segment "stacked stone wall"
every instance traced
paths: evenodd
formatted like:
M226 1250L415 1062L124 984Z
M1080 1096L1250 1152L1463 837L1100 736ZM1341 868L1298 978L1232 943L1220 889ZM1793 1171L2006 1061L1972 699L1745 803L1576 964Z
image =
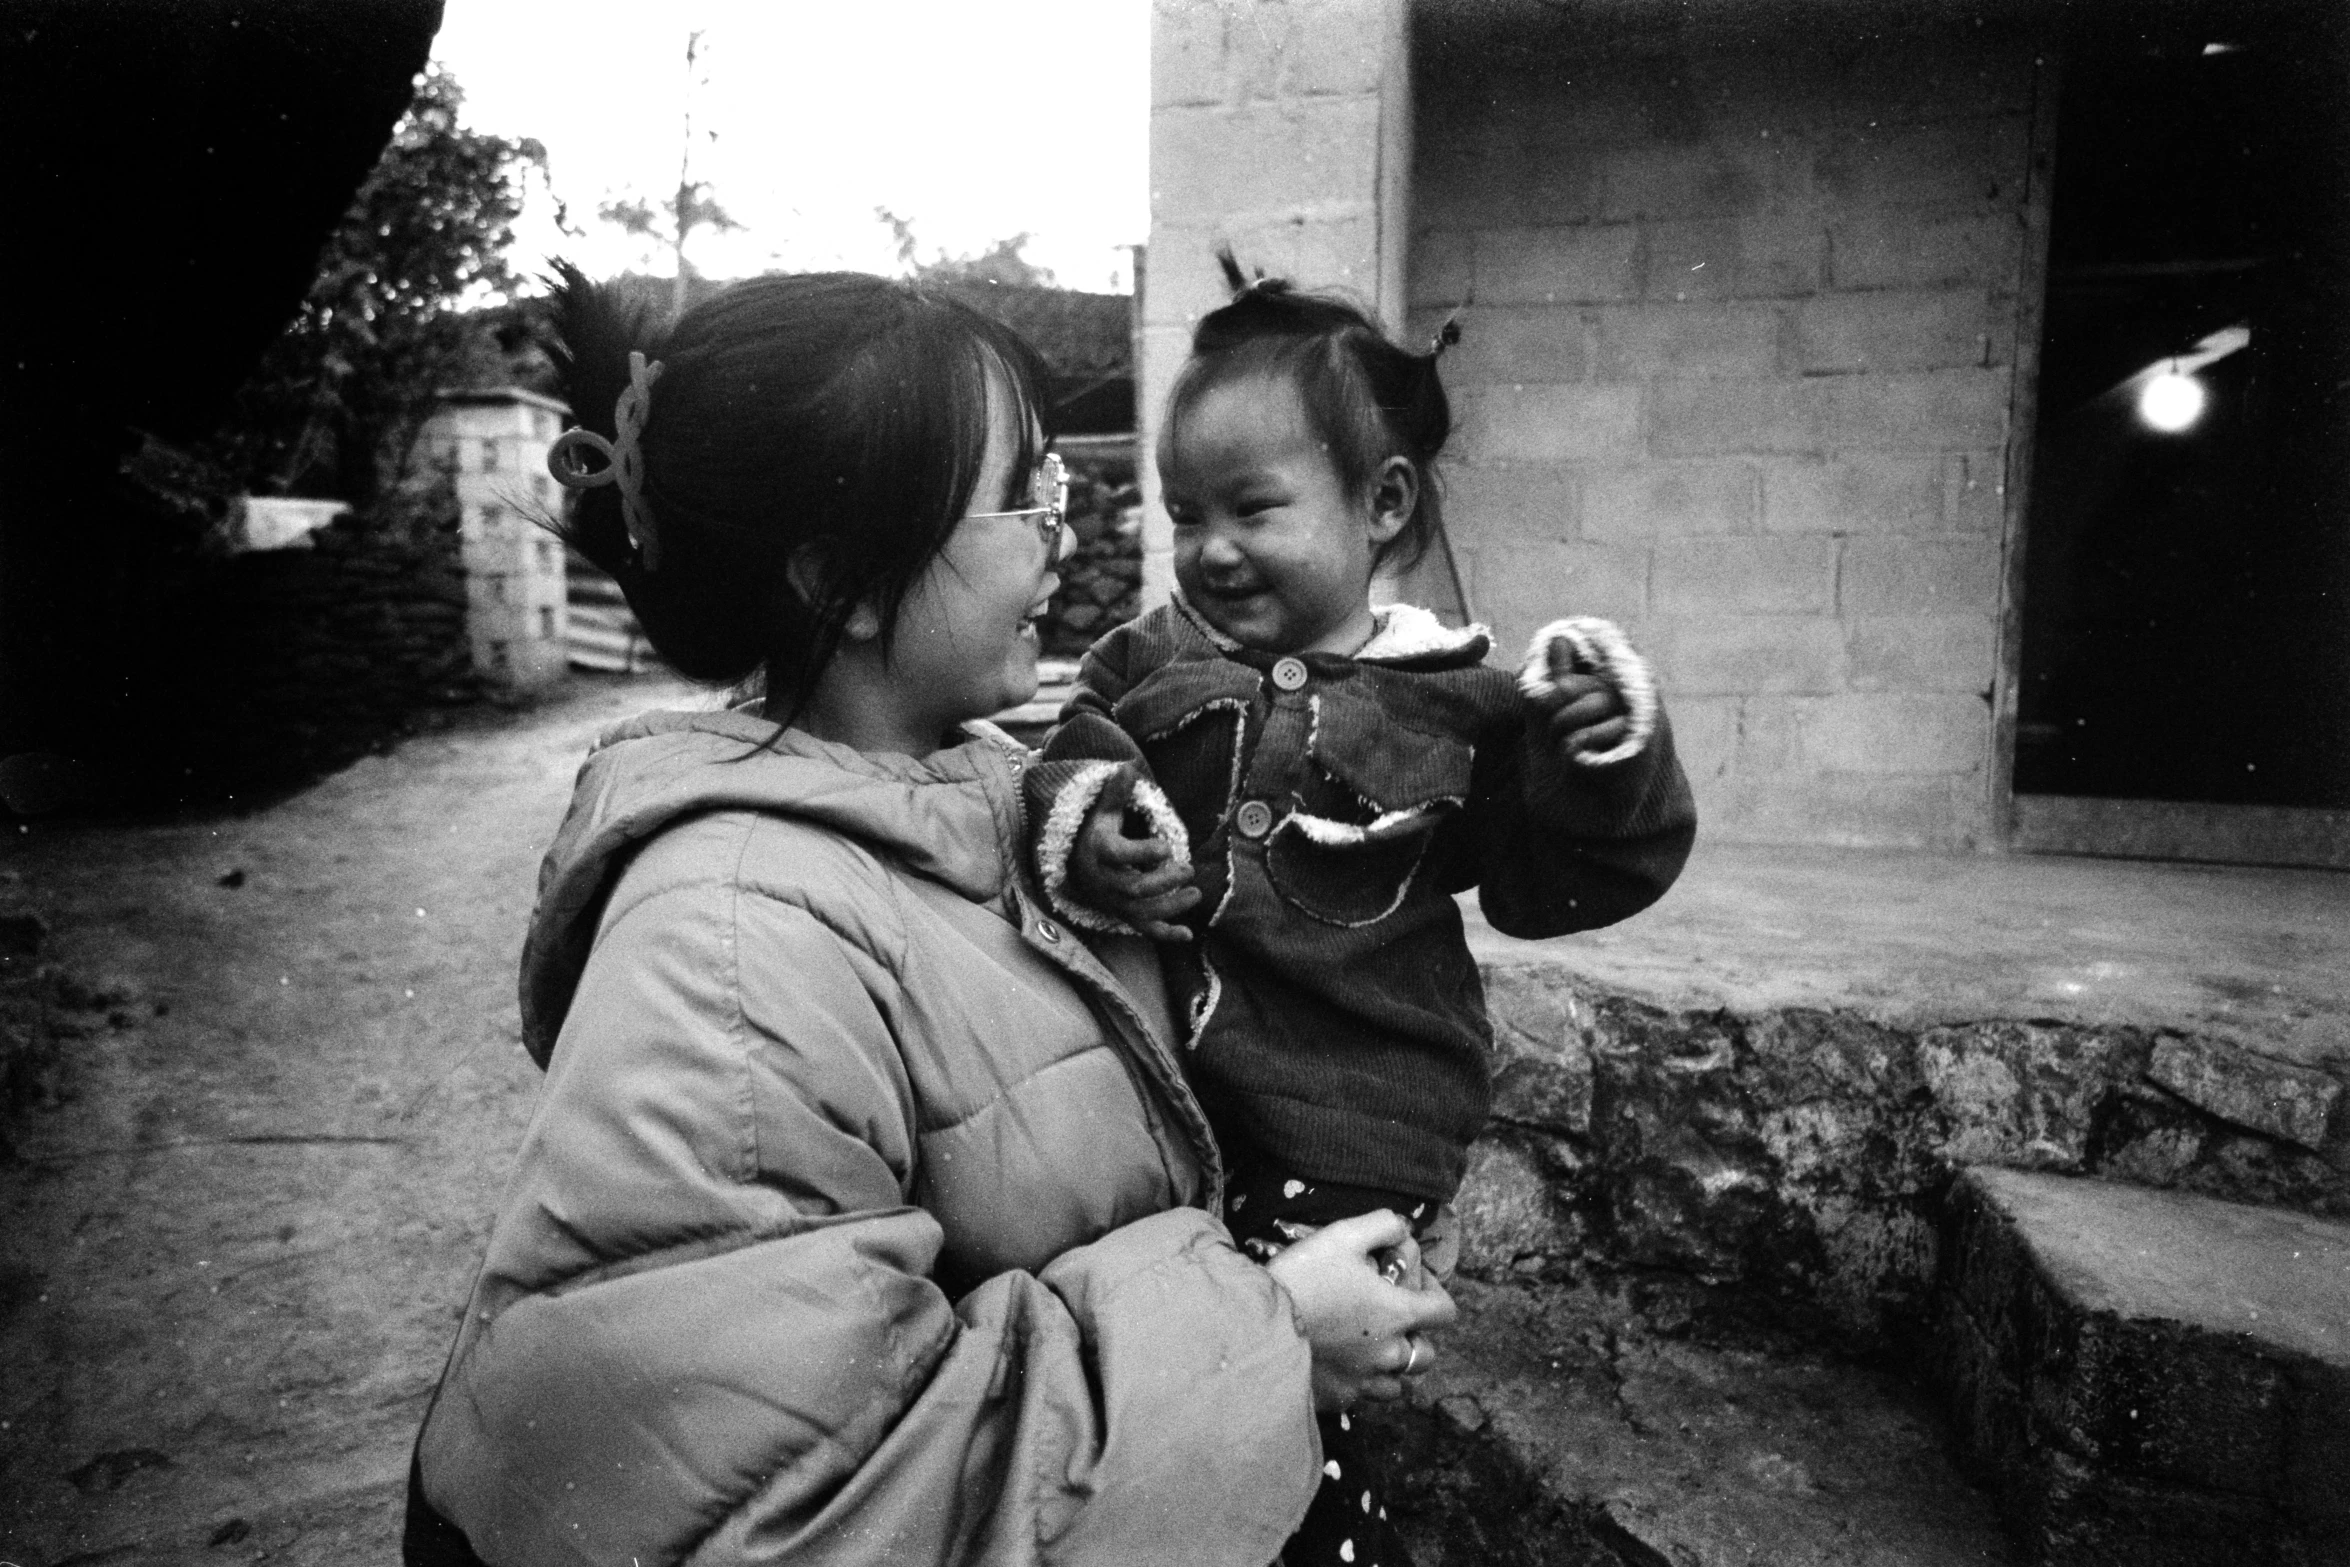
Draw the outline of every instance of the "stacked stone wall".
M1065 448L1071 476L1070 522L1077 544L1059 567L1063 585L1040 629L1044 651L1051 656L1076 657L1101 636L1138 613L1142 574L1142 531L1140 499L1132 441L1117 443L1071 443Z
M160 716L155 742L173 752L177 774L159 782L171 803L247 797L301 782L348 762L400 734L420 716L477 700L481 695L466 641L467 590L453 510L445 494L391 497L368 517L346 517L312 535L312 547L188 561L161 612L186 658L170 675L177 689L169 712Z
M1945 1197L1960 1170L1978 1164L2088 1175L2336 1216L2350 1215L2350 1121L2339 1076L2270 1059L2227 1042L2156 1030L2011 1020L1901 1027L1843 1011L1792 1008L1753 1013L1665 1009L1609 992L1539 962L1488 966L1485 981L1498 1039L1493 1124L1474 1152L1462 1199L1465 1265L1481 1275L1550 1274L1597 1262L1756 1288L1865 1343L1921 1326L1940 1264Z
M1459 426L1448 474L1448 516L1473 611L1512 645L1555 613L1603 614L1630 627L1659 665L1709 833L1756 840L1967 846L1987 839L2012 382L2034 232L2048 183L2033 166L2033 116L2041 71L2029 42L1963 37L1581 55L1572 48L1431 56L1419 77L1409 294L1416 331L1459 309L1465 339L1445 363Z

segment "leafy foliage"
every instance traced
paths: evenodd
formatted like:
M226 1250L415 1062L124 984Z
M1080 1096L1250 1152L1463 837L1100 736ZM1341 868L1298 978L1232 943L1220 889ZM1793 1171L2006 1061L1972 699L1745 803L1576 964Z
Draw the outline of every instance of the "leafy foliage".
M380 159L322 252L319 269L297 315L238 395L233 413L204 456L237 486L262 493L320 493L366 505L404 473L414 438L439 387L506 378L496 339L460 310L460 300L512 293L516 281L506 255L521 208L523 172L546 161L540 143L485 134L461 124L462 93L454 77L434 66L419 77L413 100Z
M599 217L635 236L673 248L679 266L694 275L685 253L686 242L695 230L706 228L714 232L737 231L743 227L709 193L709 182L689 181L680 185L676 194L656 204L637 198L607 200L598 207Z
M1026 259L1021 253L1034 236L1025 231L997 241L980 254L950 257L941 249L927 263L919 260L918 245L911 221L884 207L875 207L875 217L893 232L898 260L915 280L931 283L966 283L1044 287L1058 287L1054 273Z

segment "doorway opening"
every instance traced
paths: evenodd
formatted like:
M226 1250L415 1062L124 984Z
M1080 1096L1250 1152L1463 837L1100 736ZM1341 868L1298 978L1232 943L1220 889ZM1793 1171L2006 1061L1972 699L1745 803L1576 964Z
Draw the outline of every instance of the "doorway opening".
M2344 116L2350 57L2336 8L2290 5L2247 21L2240 6L2214 10L2207 22L2086 37L2068 51L2057 130L2047 290L2025 552L2014 774L2016 845L2030 849L2350 866L2350 123Z

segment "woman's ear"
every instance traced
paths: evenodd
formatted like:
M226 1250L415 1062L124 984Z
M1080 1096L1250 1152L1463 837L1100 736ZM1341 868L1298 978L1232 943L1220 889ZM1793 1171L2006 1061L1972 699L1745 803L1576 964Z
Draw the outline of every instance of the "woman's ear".
M819 605L829 594L831 573L819 547L809 543L795 551L786 566L786 578L791 589L805 607ZM842 623L842 637L847 642L867 642L875 640L880 634L881 618L878 608L868 598L859 600Z
M1391 456L1383 464L1371 484L1369 538L1374 546L1384 545L1397 537L1409 523L1415 511L1419 497L1420 477L1415 464L1403 456Z

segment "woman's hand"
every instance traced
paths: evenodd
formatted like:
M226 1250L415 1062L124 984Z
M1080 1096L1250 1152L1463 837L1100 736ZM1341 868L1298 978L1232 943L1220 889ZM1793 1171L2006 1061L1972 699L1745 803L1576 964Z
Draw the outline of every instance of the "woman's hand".
M1404 1376L1422 1374L1434 1363L1436 1351L1424 1334L1452 1325L1458 1309L1443 1288L1431 1279L1419 1288L1405 1288L1381 1276L1379 1252L1394 1248L1406 1257L1405 1278L1420 1276L1408 1225L1399 1215L1383 1211L1334 1222L1286 1248L1266 1268L1289 1294L1313 1353L1315 1408L1328 1413L1367 1400L1392 1400L1402 1396Z

